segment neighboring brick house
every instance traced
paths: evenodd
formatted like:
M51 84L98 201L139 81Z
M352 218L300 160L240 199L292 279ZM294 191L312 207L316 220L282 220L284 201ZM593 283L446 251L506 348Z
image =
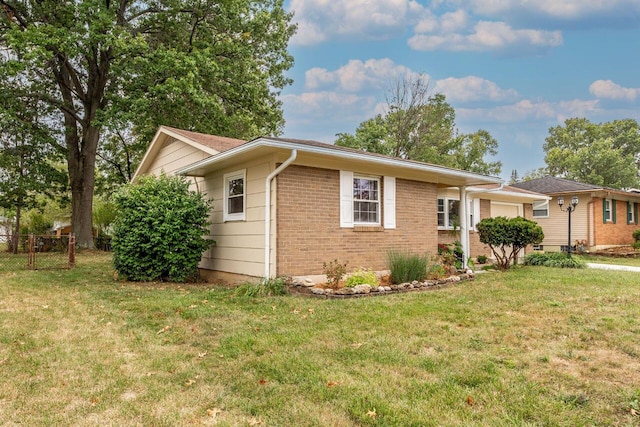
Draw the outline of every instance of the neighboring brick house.
M630 245L634 241L632 234L638 227L638 212L640 204L640 196L639 192L626 191L588 184L548 176L514 184L516 187L552 196L552 202L534 201L533 217L543 228L546 237L539 248L546 251L566 250L568 245L568 214L560 209L557 202L561 195L564 199L564 207L570 204L573 196L578 196L578 204L572 213L571 240L572 249L583 247L588 250L597 250L617 246Z
M233 280L238 275L257 277L280 275L318 275L322 273L322 264L331 260L348 261L350 269L361 267L384 271L387 251L393 249L435 254L439 240L438 225L439 217L438 194L453 188L466 200L468 189L483 190L482 185L499 186L501 179L415 161L393 158L318 142L276 138L259 138L248 142L162 127L158 131L134 177L162 172L183 175L193 180L193 187L213 199L214 207L211 216L211 237L217 244L204 253L200 266L208 274ZM479 200L479 210L491 213L491 200L498 194ZM467 255L473 242L467 238L465 248ZM461 230L470 230L465 222ZM468 233L462 232L461 241Z

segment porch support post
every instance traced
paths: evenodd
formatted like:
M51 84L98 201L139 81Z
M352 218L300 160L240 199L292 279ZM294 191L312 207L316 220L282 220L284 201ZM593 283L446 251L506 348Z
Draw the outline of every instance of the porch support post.
M468 206L467 194L466 190L466 186L459 186L460 198L459 212L460 234L460 240L463 252L462 266L466 271L467 265L467 261L470 255L469 240L469 228L468 226L469 216L467 212Z

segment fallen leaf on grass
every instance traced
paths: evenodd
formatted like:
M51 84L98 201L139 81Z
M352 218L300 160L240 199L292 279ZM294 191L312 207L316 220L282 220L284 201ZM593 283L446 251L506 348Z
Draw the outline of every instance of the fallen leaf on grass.
M356 349L361 347L364 344L360 343L355 343L351 344L351 347L356 348Z
M218 408L214 408L212 409L208 409L207 412L208 416L215 418L218 414L222 413L222 410Z
M260 385L263 385L267 383L267 380L264 379L260 379L259 382Z
M209 353L206 351L202 353L198 353L198 357L201 358L203 358Z
M91 406L96 406L97 402L98 404L99 399L96 397L92 397L91 400Z
M373 419L374 419L378 416L377 415L376 411L375 406L372 410L368 411L366 415Z
M341 382L337 381L328 381L327 383L327 387L333 387L341 384Z
M475 403L471 395L468 395L467 400L467 402L469 406L473 406Z
M262 425L262 421L256 418L251 418L249 421L249 426L255 426Z
M166 326L157 332L157 334L161 334L165 332L166 332L172 328L168 325Z
M195 384L197 379L199 379L199 375L198 375L194 377L196 378L190 379L184 384L186 385L184 386L188 386L187 387L192 385Z
M300 310L298 309L294 309L293 312L295 314L299 314L300 312Z
M630 411L631 415L636 417L640 417L640 411L638 411L633 408L631 408Z

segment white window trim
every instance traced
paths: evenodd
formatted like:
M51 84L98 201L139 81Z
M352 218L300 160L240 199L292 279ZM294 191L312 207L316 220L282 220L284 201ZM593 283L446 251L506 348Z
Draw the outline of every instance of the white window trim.
M451 197L437 197L436 201L441 198L444 202L444 226L438 225L438 230L454 230L454 227L449 225L449 211L448 207L450 201L458 201L459 203L459 198ZM472 199L469 200L470 204L469 208L467 211L470 219L472 214L476 214L473 204ZM476 223L478 222L474 217L474 222ZM436 204L436 210L438 207L437 202ZM479 210L478 215L479 217Z
M384 229L396 229L396 178L389 176L382 177L382 181L379 176L370 176L355 174L351 171L340 170L340 228L354 228L355 225L362 226L381 226L380 220L384 217ZM354 216L353 178L378 179L378 199L379 206L378 219L378 223L354 223ZM383 182L384 187L380 188L380 181Z
M605 210L604 208L605 214L605 222L613 222L612 202L612 199L604 199L605 201Z
M223 190L224 194L223 213L223 219L225 222L230 221L244 221L246 217L247 188L246 174L246 169L241 170L228 173L223 175ZM229 181L240 178L243 180L243 205L242 212L230 214L228 211L229 191Z
M627 224L635 224L635 220L634 203L632 202L627 202Z
M378 197L376 201L368 200L363 200L366 202L375 202L377 205L377 222L359 222L355 220L355 209L353 213L354 217L353 221L354 225L373 226L377 226L381 225L382 208L381 197L381 181L379 177L363 175L355 174L353 176L353 180L358 179L363 179L377 182L377 192ZM359 200L353 196L353 181L352 183L352 188L351 192L352 196L352 203Z
M536 200L532 202L532 217L535 218L549 218L549 200ZM546 208L546 215L536 215L535 211L544 209L545 206ZM538 207L537 209L535 208Z

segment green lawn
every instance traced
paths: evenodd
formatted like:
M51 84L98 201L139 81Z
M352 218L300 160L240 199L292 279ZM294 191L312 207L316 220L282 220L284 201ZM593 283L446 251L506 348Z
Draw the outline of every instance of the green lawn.
M564 270L541 267L520 267L506 273L483 273L474 281L435 291L348 300L327 300L288 296L256 299L235 296L232 290L207 285L135 284L115 280L107 255L88 258L80 254L76 270L0 272L0 425L93 425L348 426L373 425L387 426L640 425L640 274L594 270Z

